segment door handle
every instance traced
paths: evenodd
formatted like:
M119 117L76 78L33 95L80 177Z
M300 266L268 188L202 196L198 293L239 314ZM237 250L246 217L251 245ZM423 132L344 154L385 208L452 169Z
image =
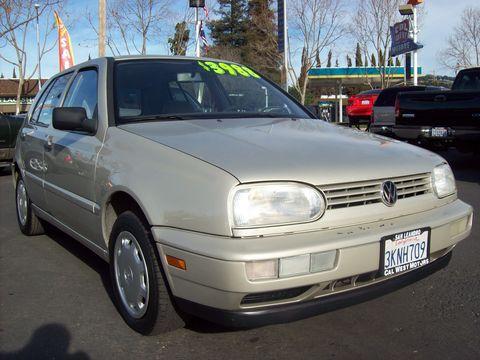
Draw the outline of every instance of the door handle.
M53 137L52 135L48 135L46 138L46 143L45 141L44 148L47 150L51 150L53 146Z

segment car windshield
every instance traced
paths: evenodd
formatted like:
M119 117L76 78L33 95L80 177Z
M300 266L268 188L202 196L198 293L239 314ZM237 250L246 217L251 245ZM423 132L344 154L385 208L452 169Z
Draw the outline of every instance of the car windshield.
M121 123L140 121L171 120L215 118L278 117L301 118L311 118L309 114L276 87L246 66L226 62L202 60L148 60L120 61L116 63L115 74L115 97L117 121Z

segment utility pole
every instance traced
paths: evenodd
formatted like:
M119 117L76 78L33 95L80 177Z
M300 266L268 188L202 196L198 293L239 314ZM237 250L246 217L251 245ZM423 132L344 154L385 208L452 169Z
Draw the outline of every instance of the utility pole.
M99 0L98 4L99 20L98 44L98 53L99 57L101 57L105 56L105 39L106 33L105 35L106 29L106 5L105 0Z
M38 91L40 91L41 87L41 54L40 43L39 22L39 10L40 4L36 3L34 5L36 13L36 30L37 50L37 59L38 65L37 63L38 69Z

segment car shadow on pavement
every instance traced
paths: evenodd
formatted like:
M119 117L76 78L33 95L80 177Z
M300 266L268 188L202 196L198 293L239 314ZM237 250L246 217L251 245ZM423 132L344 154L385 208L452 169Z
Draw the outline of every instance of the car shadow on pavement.
M71 338L70 333L66 327L60 324L54 323L50 323L42 326L36 329L25 346L18 350L11 352L0 352L0 359L6 360L15 359L55 359L78 360L91 359L84 351L78 351L74 353L69 353L69 349Z
M83 262L99 274L102 284L114 306L115 304L113 290L109 271L109 267L106 262L80 243L75 240L65 233L51 225L45 223L45 234L59 245ZM197 318L185 315L184 319L186 323L186 328L192 331L202 333L219 333L236 331L236 329L231 329Z
M115 304L112 286L109 271L109 267L107 263L89 249L63 232L52 225L48 224L45 224L45 234L51 239L75 256L99 274L103 285L112 303Z

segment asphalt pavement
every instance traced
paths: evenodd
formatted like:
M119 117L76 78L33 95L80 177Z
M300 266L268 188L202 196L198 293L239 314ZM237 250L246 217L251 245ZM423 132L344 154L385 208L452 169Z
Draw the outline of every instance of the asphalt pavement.
M204 321L195 321L186 328L159 336L145 337L134 333L123 321L113 305L107 264L74 240L57 230L50 228L44 236L26 237L21 234L16 223L13 190L11 176L3 170L0 174L0 358L115 359L149 358L168 359L226 359L253 358L272 359L326 359L480 359L480 220L480 158L454 152L440 153L448 159L456 175L460 198L474 206L476 213L472 235L456 247L450 266L425 279L396 291L368 301L297 322L247 330L228 330Z

